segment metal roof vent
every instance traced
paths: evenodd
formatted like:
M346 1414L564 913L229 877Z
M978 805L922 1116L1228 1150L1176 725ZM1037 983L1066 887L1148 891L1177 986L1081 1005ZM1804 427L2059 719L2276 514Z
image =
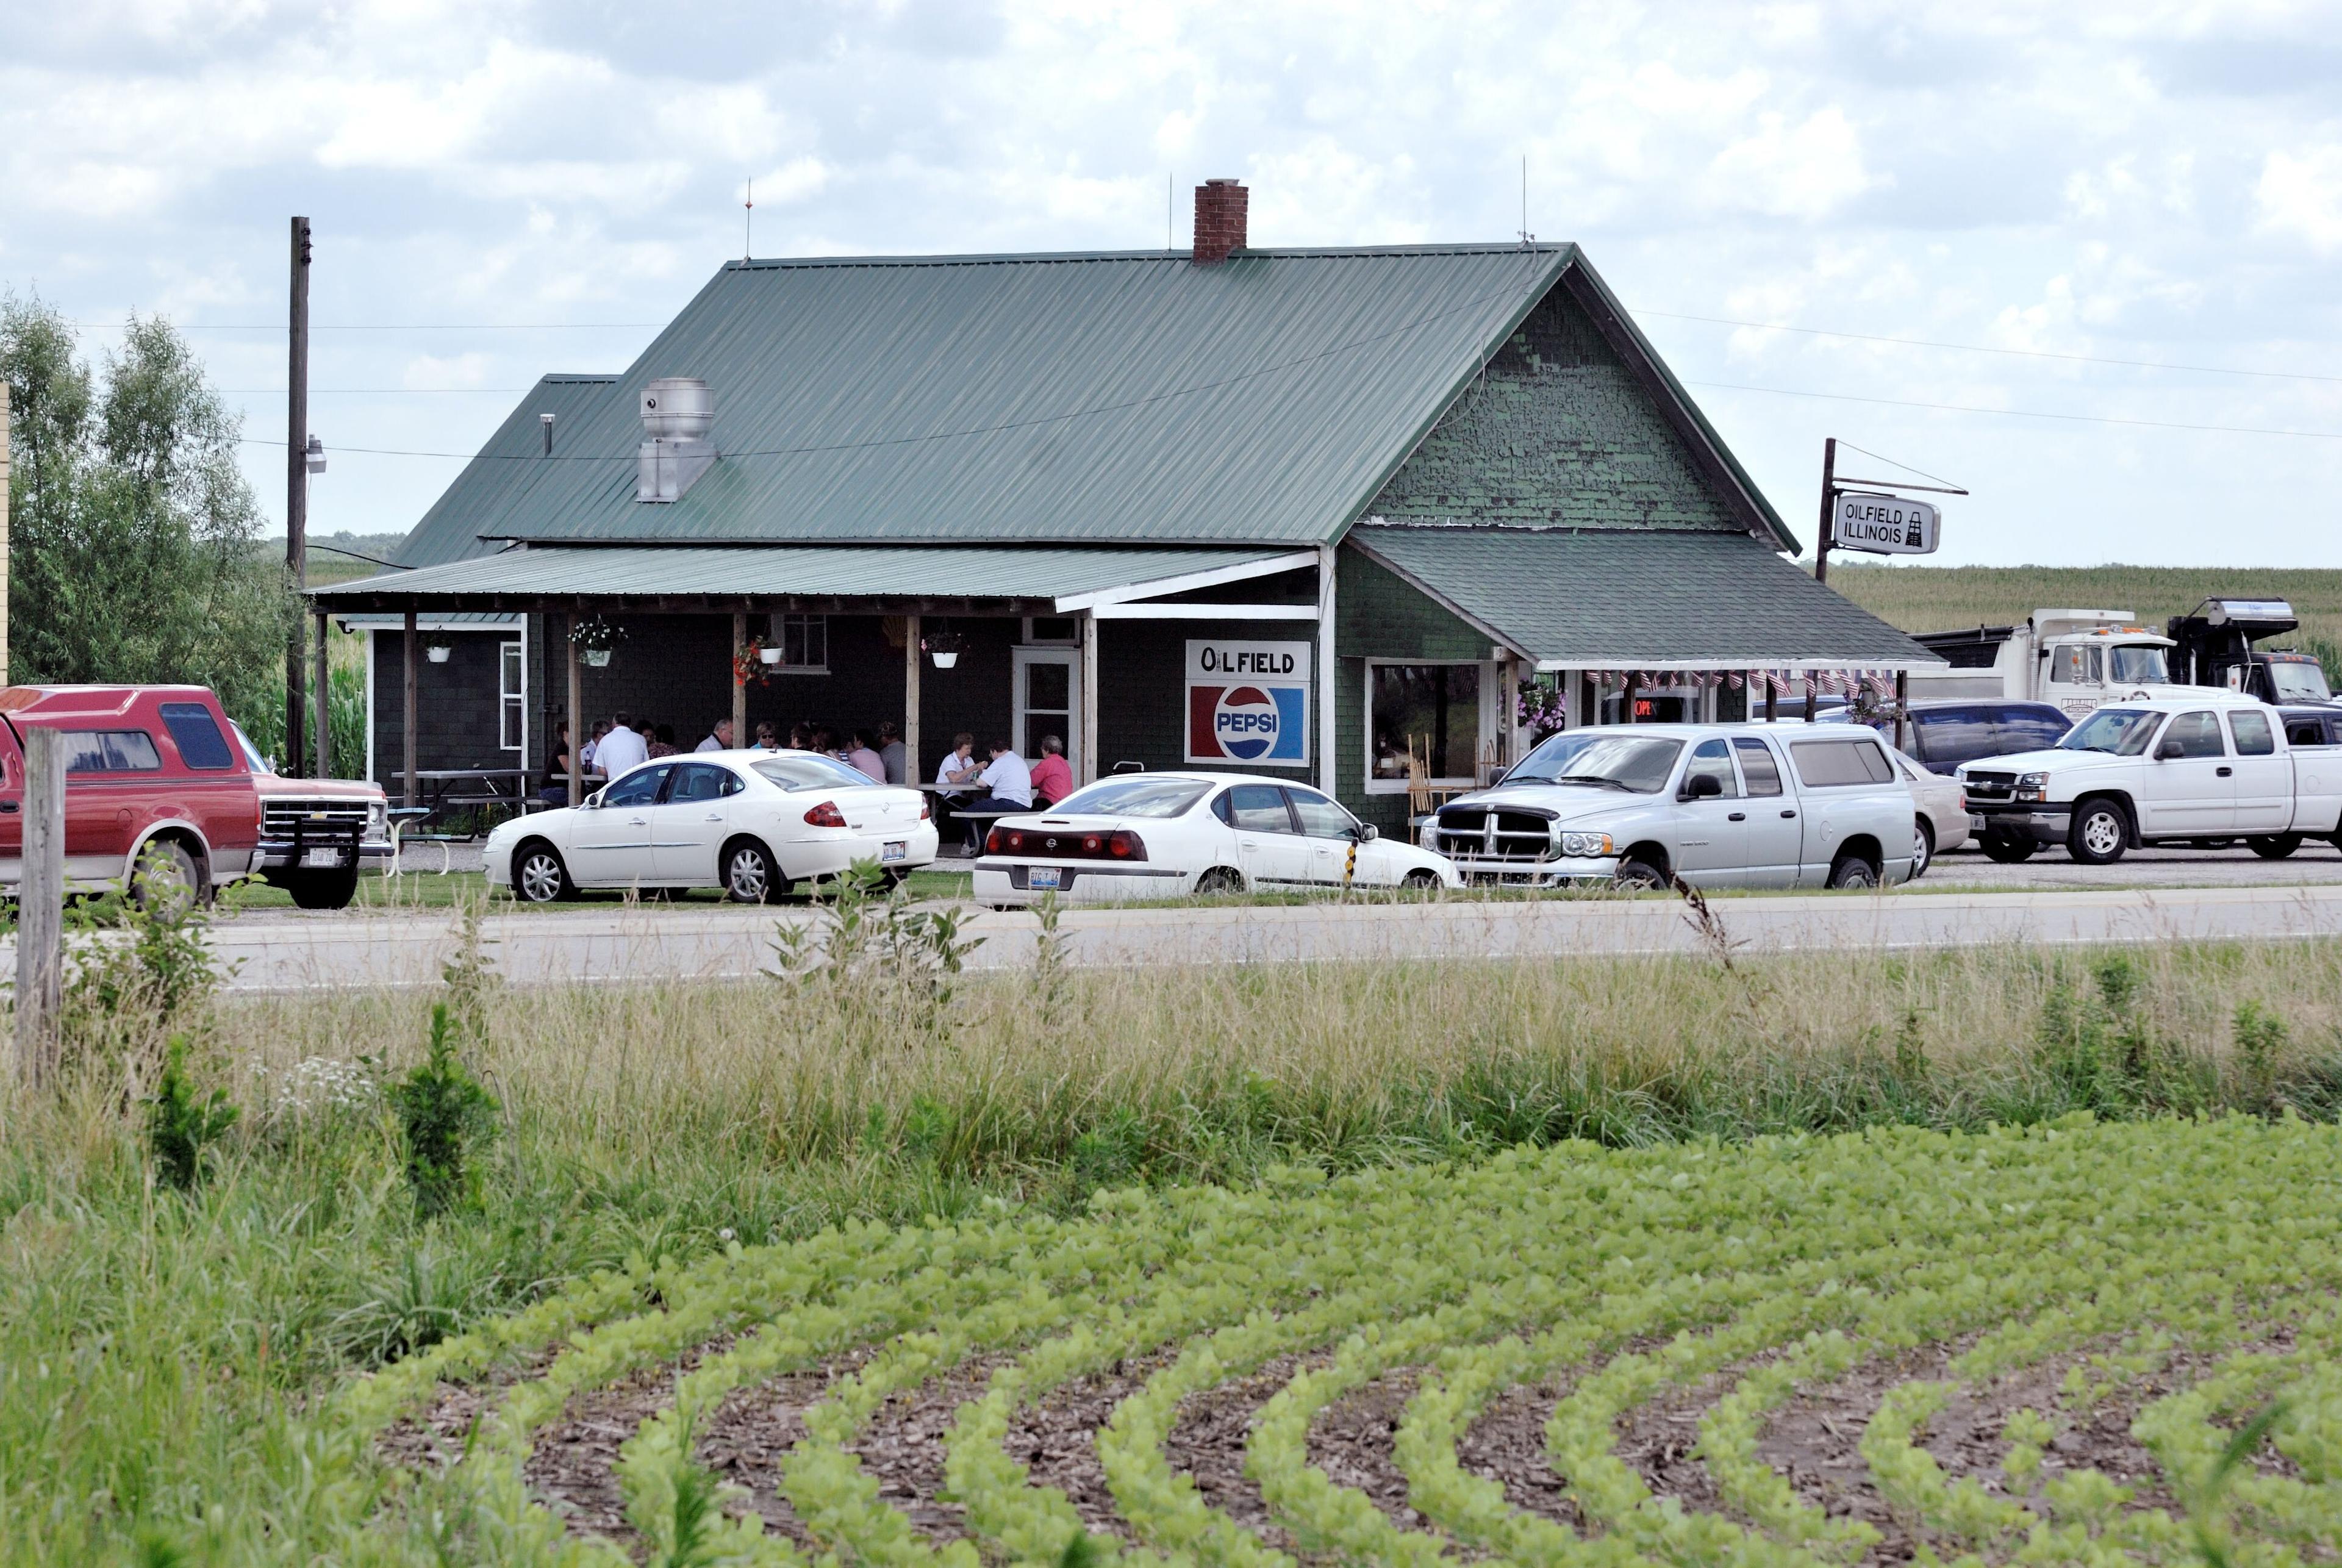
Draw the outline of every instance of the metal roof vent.
M641 394L640 413L646 436L638 450L637 503L664 504L676 502L712 464L719 454L707 438L715 415L713 394L707 382L697 378L665 377L650 381Z

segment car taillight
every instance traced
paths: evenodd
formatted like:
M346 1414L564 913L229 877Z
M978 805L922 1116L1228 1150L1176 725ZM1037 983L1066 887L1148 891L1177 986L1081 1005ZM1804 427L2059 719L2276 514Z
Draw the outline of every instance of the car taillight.
M931 804L922 795L918 817L922 821L930 820L933 814Z
M808 809L804 814L804 821L808 824L820 827L843 828L848 825L842 813L835 803L825 801Z
M1146 856L1145 845L1137 834L1128 830L1116 830L1108 836L1106 845L1107 853L1114 857L1134 860L1145 860Z

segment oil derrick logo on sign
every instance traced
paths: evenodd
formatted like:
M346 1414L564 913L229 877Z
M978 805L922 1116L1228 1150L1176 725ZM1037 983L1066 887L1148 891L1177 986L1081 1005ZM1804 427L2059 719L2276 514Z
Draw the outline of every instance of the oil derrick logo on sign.
M1191 639L1186 644L1187 760L1190 764L1246 763L1303 766L1309 759L1309 712L1312 645L1305 642L1258 643Z

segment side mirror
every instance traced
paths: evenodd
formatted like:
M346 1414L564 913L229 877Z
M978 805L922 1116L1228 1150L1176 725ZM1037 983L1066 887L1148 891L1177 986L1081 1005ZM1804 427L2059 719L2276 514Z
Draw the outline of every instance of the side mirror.
M1719 797L1723 792L1721 781L1713 774L1696 774L1687 778L1678 798L1684 800Z
M2157 761L2171 761L2182 759L2185 755L2185 750L2181 744L2175 740L2166 740L2159 744L2155 754Z
M596 791L585 796L580 803L583 809L598 809L603 805L602 792Z
M1372 824L1362 823L1357 825L1355 835L1357 843L1364 844L1375 842L1379 836L1377 827Z

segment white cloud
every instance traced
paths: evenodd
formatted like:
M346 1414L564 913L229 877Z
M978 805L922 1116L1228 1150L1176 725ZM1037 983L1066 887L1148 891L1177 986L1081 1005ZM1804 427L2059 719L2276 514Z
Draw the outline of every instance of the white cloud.
M2267 155L2255 194L2263 230L2302 239L2322 255L2342 251L2342 146L2328 145L2309 149L2299 156L2277 150Z
M1819 110L1793 126L1777 112L1759 115L1756 130L1721 151L1709 165L1704 185L1709 201L1719 206L1738 207L1778 217L1823 218L1877 183L1865 168L1859 132L1838 107Z

